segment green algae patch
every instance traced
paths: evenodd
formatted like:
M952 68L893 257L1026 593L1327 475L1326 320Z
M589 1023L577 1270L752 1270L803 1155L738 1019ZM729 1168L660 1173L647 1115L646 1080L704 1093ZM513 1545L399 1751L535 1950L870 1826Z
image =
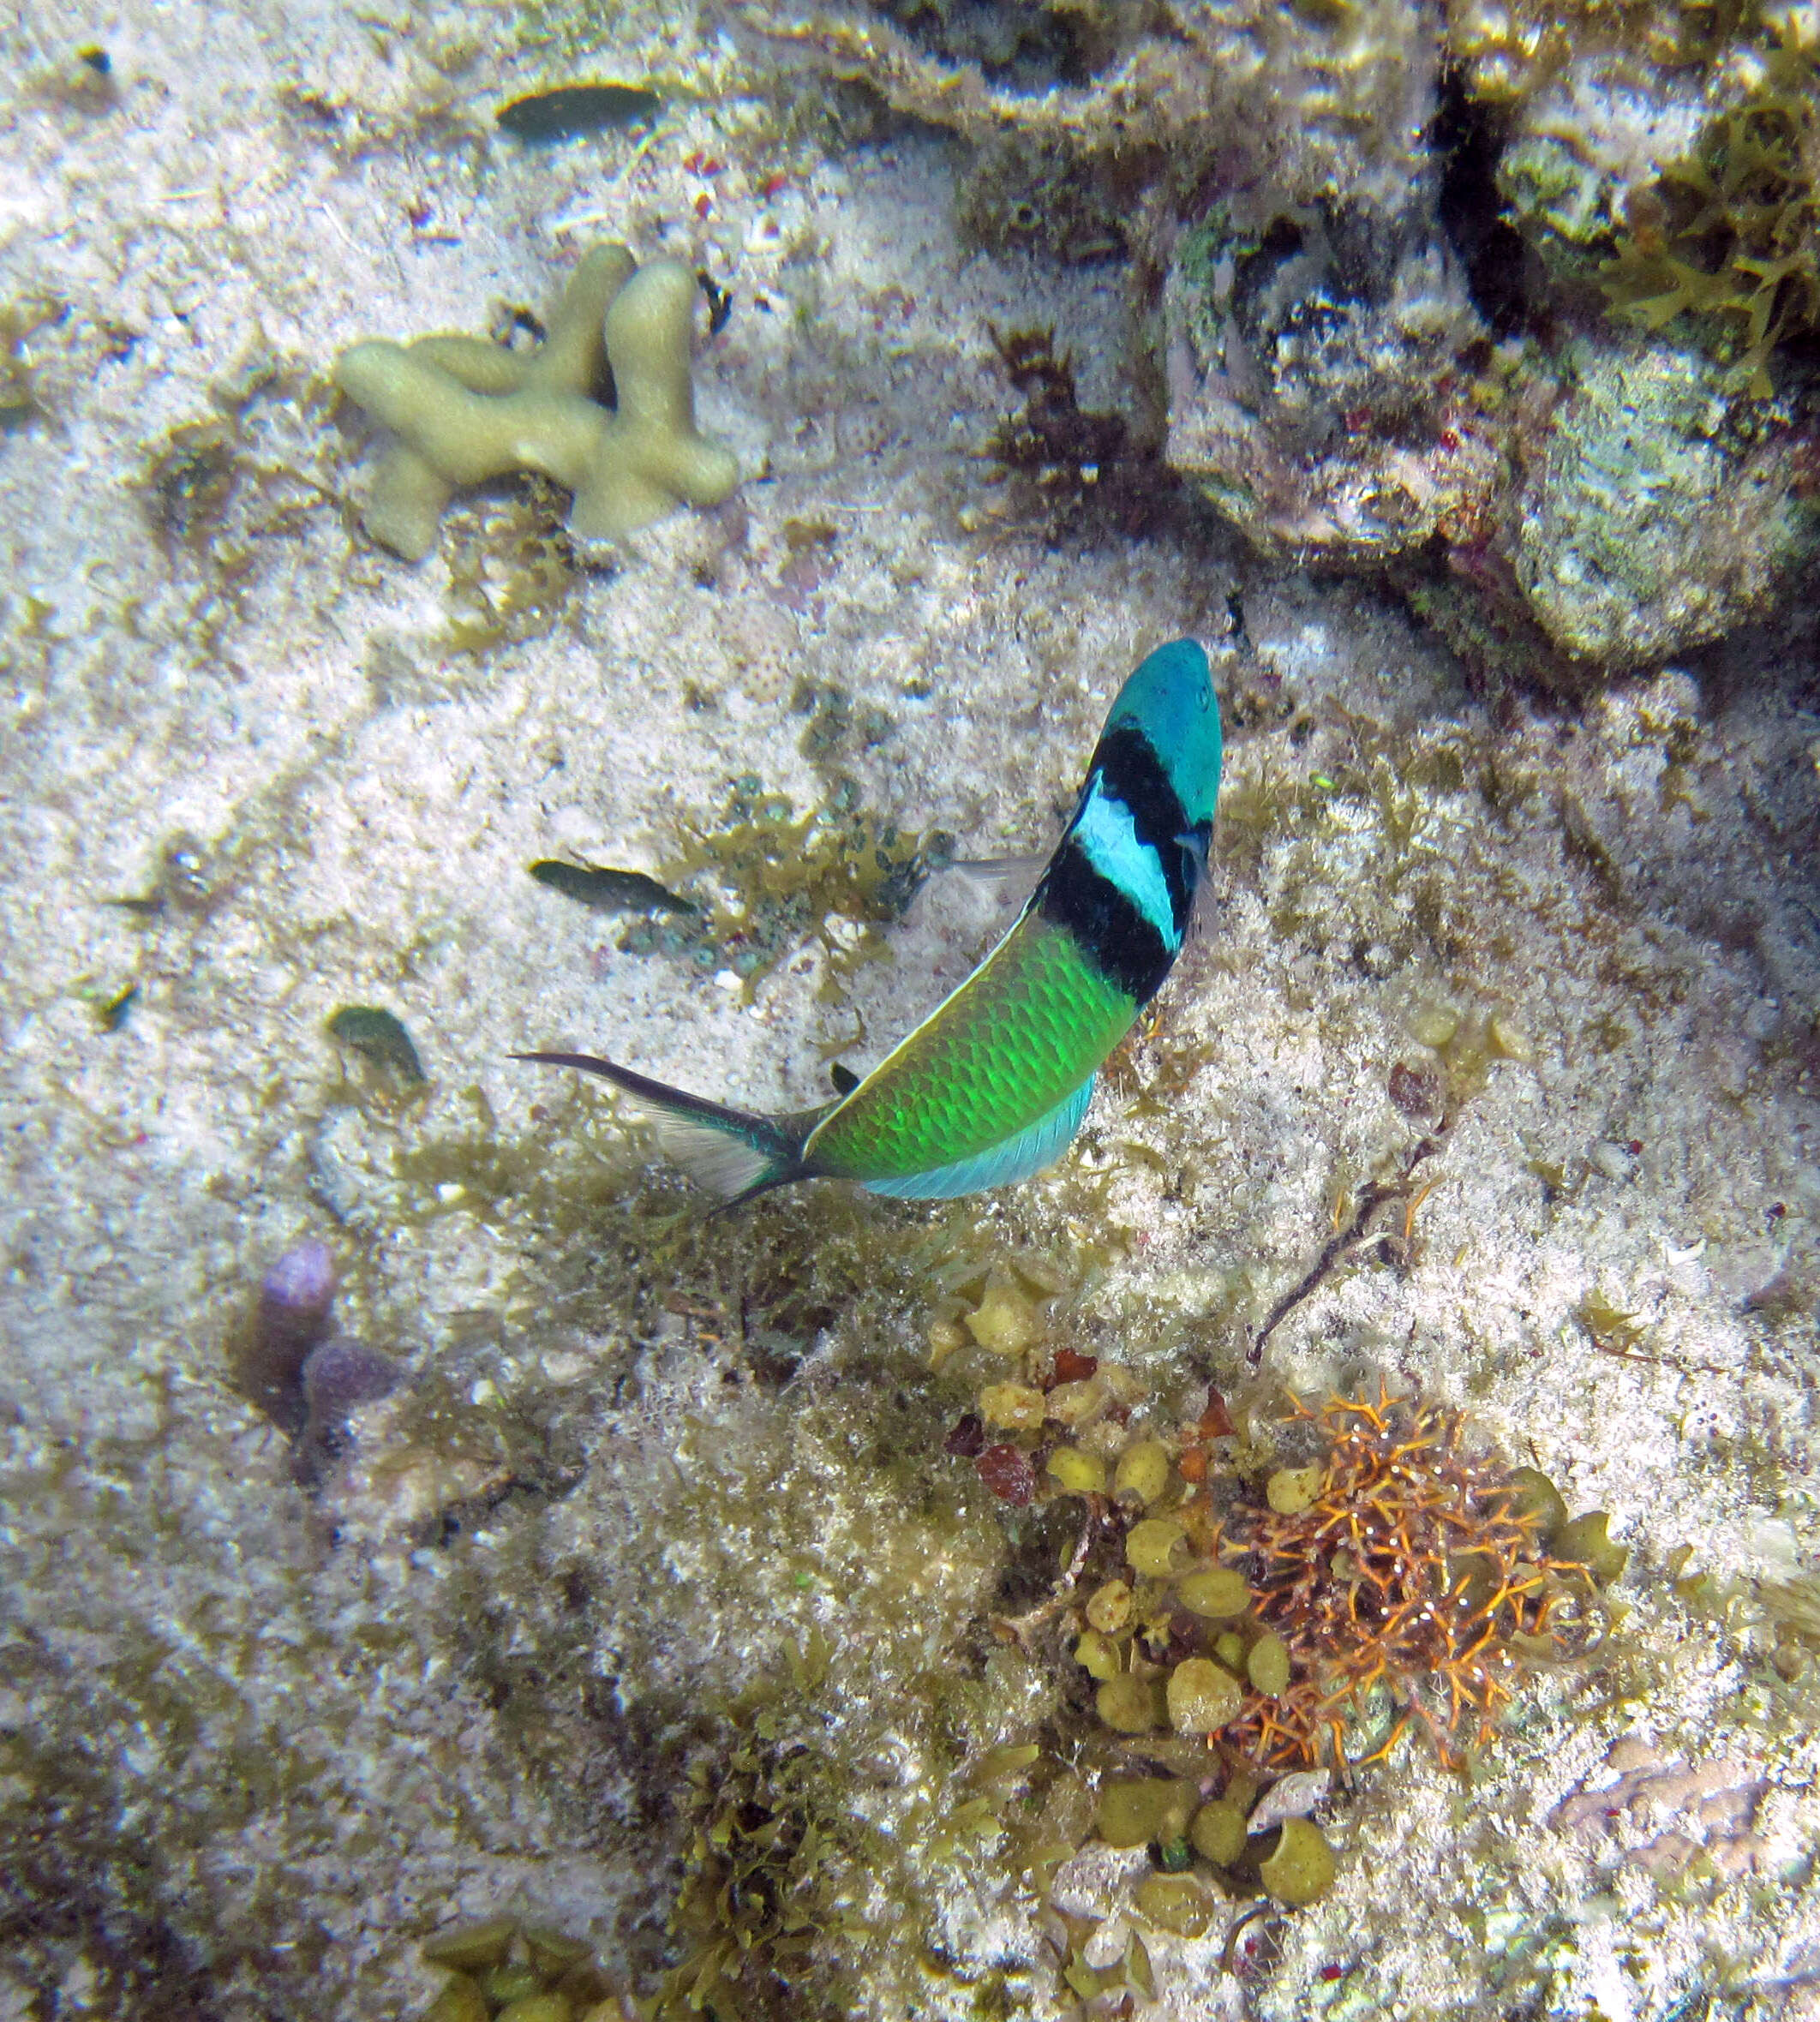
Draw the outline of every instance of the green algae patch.
M1792 27L1757 96L1709 121L1688 155L1667 166L1655 189L1661 220L1648 233L1625 236L1598 276L1614 314L1652 333L1684 322L1730 368L1733 386L1761 401L1774 397L1769 357L1781 342L1820 328L1820 202L1811 166L1819 117L1813 105L1817 70Z
M1278 1697L1287 1690L1291 1678L1291 1662L1287 1645L1277 1636L1267 1631L1252 1646L1246 1660L1247 1677L1253 1689L1268 1697Z
M1047 1463L1047 1474L1064 1493L1085 1497L1103 1494L1105 1488L1105 1466L1100 1457L1070 1447L1061 1447L1051 1453Z
M1134 1896L1138 1912L1157 1928L1179 1936L1193 1938L1201 1935L1211 1923L1217 1906L1216 1899L1201 1881L1191 1875L1152 1875L1140 1883Z
M1259 1863L1259 1879L1273 1899L1297 1908L1318 1900L1331 1889L1336 1875L1332 1851L1320 1829L1304 1819L1290 1819L1280 1827L1274 1848Z
M534 1992L519 1995L496 2010L495 2022L574 2022L575 2011L572 2003L560 1995Z
M1173 1516L1143 1519L1131 1527L1125 1538L1125 1557L1135 1570L1144 1576L1164 1578L1186 1569L1188 1556L1185 1524Z
M989 1272L978 1304L963 1316L962 1325L976 1343L991 1353L1009 1356L1022 1356L1033 1347L1043 1331L1041 1301L1032 1297L1010 1272L996 1270Z
M1551 1536L1566 1525L1568 1520L1567 1506L1553 1481L1539 1469L1525 1465L1511 1469L1511 1481L1516 1491L1516 1505L1520 1511L1533 1516L1541 1526L1545 1535Z
M1231 1568L1214 1568L1190 1574L1180 1581L1176 1592L1183 1606L1195 1615L1215 1619L1230 1618L1244 1614L1251 1601L1250 1589L1242 1575Z
M1103 1582L1088 1599L1084 1611L1090 1627L1105 1635L1116 1635L1131 1627L1135 1614L1135 1595L1128 1582L1117 1578Z
M1175 1667L1168 1678L1167 1702L1170 1724L1178 1733L1204 1735L1214 1733L1238 1717L1245 1697L1238 1680L1219 1665L1206 1658L1187 1658Z
M523 1927L509 1917L455 1927L428 1940L419 1948L425 1963L447 1970L451 1977L422 2015L419 2022L572 2022L602 2010L618 2016L625 2012L614 1997L624 1994L599 1967L590 1944L546 1926Z
M1188 1838L1194 1850L1216 1867L1229 1868L1238 1863L1243 1854L1247 1840L1246 1815L1240 1805L1223 1798L1201 1805L1195 1811L1190 1822Z
M1164 1724L1161 1692L1155 1680L1123 1672L1101 1684L1094 1700L1100 1721L1113 1732L1128 1735L1149 1732Z
M1159 1439L1143 1439L1127 1448L1119 1457L1115 1472L1114 1493L1121 1497L1130 1496L1143 1506L1159 1500L1168 1487L1171 1463L1167 1448Z
M509 1918L496 1918L476 1923L458 1926L426 1941L420 1949L426 1962L464 1972L486 1971L504 1963L512 1948L518 1926Z
M448 1982L424 2012L422 2022L490 2022L494 2010L479 1983L463 1976Z
M1094 1828L1102 1841L1115 1847L1171 1844L1183 1838L1194 1809L1194 1785L1188 1780L1149 1778L1139 1780L1109 1780L1102 1788L1094 1819Z
M542 1977L525 1960L509 1960L488 1971L481 1983L481 1989L488 2003L496 2011L506 2011L542 1995Z
M1269 1476L1266 1487L1266 1499L1272 1511L1278 1516L1295 1516L1314 1506L1320 1482L1320 1469L1313 1466L1278 1469Z
M1595 1510L1576 1516L1550 1535L1548 1546L1554 1558L1583 1568L1601 1588L1610 1585L1621 1575L1628 1561L1628 1548L1617 1544L1607 1537L1608 1513Z

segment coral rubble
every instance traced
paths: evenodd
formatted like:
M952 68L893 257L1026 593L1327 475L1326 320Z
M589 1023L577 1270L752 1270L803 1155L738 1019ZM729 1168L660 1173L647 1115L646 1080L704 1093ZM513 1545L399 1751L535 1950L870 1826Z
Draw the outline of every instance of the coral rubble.
M596 247L572 276L542 343L527 354L462 335L422 338L407 346L374 339L353 346L337 361L336 382L349 398L398 438L386 452L362 517L369 534L407 559L421 559L434 545L441 517L458 488L526 470L549 477L575 494L567 527L578 541L602 541L631 532L685 502L706 506L727 499L739 480L735 459L695 429L691 365L692 316L698 287L690 269L667 260L638 269L623 246ZM596 396L609 368L614 404L604 406Z
M981 243L1041 248L1062 261L1126 256L1140 380L1165 462L1272 559L1385 570L1486 674L1571 690L1696 648L1785 604L1812 557L1812 433L1798 344L1820 324L1820 44L1807 11L1748 1L1733 9L1381 0L1287 9L1234 0L1003 10L739 0L732 16L769 53L865 84L892 106L953 129L976 150L959 199L959 228Z
M1820 518L1796 496L1798 452L1784 432L1754 440L1719 382L1721 368L1663 347L1631 343L1596 348L1583 341L1565 359L1566 389L1519 495L1506 547L1528 608L1560 652L1572 661L1615 669L1658 663L1765 614L1820 539Z
M1473 511L1491 489L1499 460L1471 398L1472 375L1458 362L1485 332L1466 291L1463 272L1439 231L1415 219L1385 219L1362 209L1294 201L1268 186L1218 201L1177 240L1162 295L1170 420L1166 457L1265 551L1308 559L1382 560L1417 547Z

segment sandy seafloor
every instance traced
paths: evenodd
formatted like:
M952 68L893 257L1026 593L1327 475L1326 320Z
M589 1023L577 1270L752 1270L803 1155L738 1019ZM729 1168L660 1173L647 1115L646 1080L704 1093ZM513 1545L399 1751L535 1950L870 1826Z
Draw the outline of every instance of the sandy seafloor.
M1324 1812L1341 1878L1294 1921L1274 1977L1248 1990L1218 1969L1224 1923L1201 1941L1150 1934L1158 2015L1675 2016L1820 2013L1820 1699L1769 1664L1762 1588L1811 1572L1820 1548L1811 1285L1820 1270L1819 695L1795 656L1740 644L1572 711L1524 703L1494 722L1444 651L1369 589L1272 573L1213 529L1052 547L1007 515L978 451L1007 403L986 321L1057 325L1092 402L1123 398L1117 270L1067 271L962 252L950 218L955 160L926 135L877 140L831 159L730 86L731 59L679 32L668 52L711 87L656 134L528 152L494 135L491 108L561 70L497 15L292 6L30 5L0 35L0 307L38 302L33 410L0 436L0 2015L402 2017L430 1996L415 1947L440 1923L506 1910L591 1937L648 1986L680 1860L677 1709L776 1673L817 1629L833 1654L819 1704L831 1749L866 1755L876 1815L902 1822L936 1774L907 1684L976 1660L1009 1519L939 1448L989 1373L983 1355L930 1372L919 1258L1021 1250L1090 1260L1078 1323L1103 1354L1173 1380L1235 1376L1253 1319L1318 1251L1338 1200L1414 1140L1386 1098L1438 1011L1497 1017L1505 1052L1458 1121L1405 1269L1358 1268L1301 1307L1270 1347L1274 1373L1309 1391L1370 1372L1470 1409L1485 1436L1547 1471L1631 1548L1616 1654L1591 1671L1536 1679L1472 1783L1417 1749ZM1208 937L1057 1175L942 1211L878 1205L861 1219L908 1289L872 1297L864 1325L836 1307L794 1347L805 1358L781 1387L742 1371L735 1348L646 1285L635 1325L590 1302L590 1273L638 1269L599 1162L629 1156L593 1095L506 1056L524 1044L595 1045L669 1079L764 1108L817 1100L830 1048L862 1065L964 970L988 930L978 902L938 880L850 1000L818 998L825 954L813 940L756 991L614 946L620 927L533 884L532 858L558 854L654 868L680 817L711 818L737 775L805 807L828 792L801 747L799 682L889 714L883 741L847 754L867 805L974 853L1043 851L1108 700L1150 646L1184 633L1220 642L1239 599L1250 647L1218 661L1241 710ZM747 471L738 501L677 517L585 577L548 634L476 655L450 650L447 567L376 552L354 527L374 452L322 393L338 348L363 335L483 327L499 302L539 304L596 235L708 263L737 291L697 371L703 424L731 440ZM314 1497L291 1485L283 1441L229 1387L225 1344L262 1270L306 1234L330 1240L350 1324L404 1359L414 1386L356 1421L355 1440ZM1053 1918L994 1867L990 1843L931 1870L871 2013L980 2013L975 1989L995 1971L1035 2016L1069 2013ZM246 407L231 573L154 523L147 476L171 430ZM322 1026L338 1005L377 1003L404 1020L432 1086L410 1103L362 1092ZM788 1206L693 1240L698 1278L774 1271L814 1223ZM1134 1857L1091 1846L1061 1870L1057 1899L1121 1946ZM1054 1681L1017 1679L987 1740L1020 1741ZM79 45L99 42L113 65L111 102L65 92ZM1583 1323L1590 1296L1638 1324L1602 1353ZM1685 793L1663 791L1678 719L1697 725ZM469 34L477 52L451 87L423 61ZM253 464L296 511L262 517ZM107 901L169 894L151 918Z

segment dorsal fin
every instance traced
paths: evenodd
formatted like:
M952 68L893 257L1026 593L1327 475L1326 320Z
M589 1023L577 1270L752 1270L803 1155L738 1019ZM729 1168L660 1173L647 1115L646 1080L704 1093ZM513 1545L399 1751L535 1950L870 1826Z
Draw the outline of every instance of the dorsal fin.
M831 1083L839 1096L844 1098L859 1086L861 1077L841 1063L837 1062L830 1064L829 1071Z

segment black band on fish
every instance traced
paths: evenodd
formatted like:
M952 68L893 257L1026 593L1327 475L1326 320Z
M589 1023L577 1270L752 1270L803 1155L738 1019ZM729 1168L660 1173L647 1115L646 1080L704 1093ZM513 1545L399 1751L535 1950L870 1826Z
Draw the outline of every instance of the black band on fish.
M1192 832L1188 817L1160 758L1146 733L1133 724L1122 724L1102 738L1093 755L1089 773L1100 775L1105 792L1130 811L1137 839L1154 852L1168 886L1178 942L1187 930L1194 897L1194 872L1199 868L1185 862L1182 842Z
M1083 952L1139 1006L1147 1002L1160 986L1173 963L1175 953L1158 930L1121 887L1095 868L1079 845L1070 840L1060 847L1032 903L1045 920L1070 930Z

